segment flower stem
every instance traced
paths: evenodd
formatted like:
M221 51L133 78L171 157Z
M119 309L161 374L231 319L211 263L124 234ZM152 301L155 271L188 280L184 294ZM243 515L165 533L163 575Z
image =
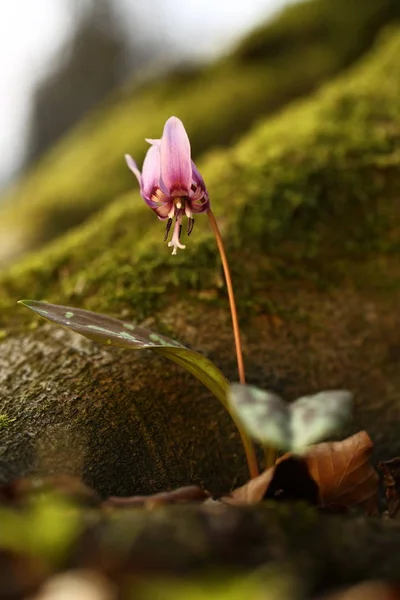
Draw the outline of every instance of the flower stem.
M216 220L211 208L207 212L217 244L220 255L226 283L232 320L234 338L239 378L240 383L245 384L245 375L241 342L236 306L231 277L222 237ZM240 425L239 431L245 451L249 469L250 475L253 478L257 476L259 472L253 444L250 438Z
M264 445L266 446L263 446L265 459L265 469L267 469L271 467L273 467L276 462L277 457L277 453L275 449L272 447L268 446Z
M239 378L240 383L245 384L245 376L243 358L240 336L237 313L233 289L231 277L228 263L221 234L216 220L211 208L207 213L215 236L222 263L227 288L230 307L232 319L232 323L234 336Z

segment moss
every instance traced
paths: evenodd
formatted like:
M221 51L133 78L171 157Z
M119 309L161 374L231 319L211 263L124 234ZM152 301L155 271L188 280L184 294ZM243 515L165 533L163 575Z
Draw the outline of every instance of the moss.
M265 600L279 600L293 598L295 586L294 577L283 569L264 568L261 572L254 575L243 575L239 576L230 574L224 577L218 576L203 578L199 580L192 578L184 582L178 579L172 578L159 579L155 582L141 584L138 588L132 585L132 597L137 597L143 600L210 600L214 599L227 600L245 600L259 597Z
M398 354L398 223L400 114L398 106L400 34L396 29L386 33L372 53L357 67L305 101L299 102L273 118L261 121L231 149L208 154L200 164L227 244L238 294L249 381L273 389L289 399L319 389L342 387L355 391L357 428L366 427L376 441L380 460L398 454L399 431L393 424L400 421ZM151 492L191 482L201 483L214 492L225 491L246 478L244 460L234 428L226 414L189 375L160 359L91 345L63 331L41 324L34 332L26 329L32 318L27 310L14 305L18 298L29 297L83 307L141 321L154 330L167 333L211 357L229 378L236 378L229 319L220 267L206 217L199 217L186 251L173 258L163 242L163 227L136 194L123 195L76 230L8 269L0 279L0 319L9 334L1 343L0 410L16 420L0 454L0 479L32 471L77 473L103 493L125 494ZM1 458L12 454L12 463Z
M10 424L16 421L16 418L10 418L5 414L0 414L0 430L4 429L10 426Z
M78 508L64 498L54 493L36 497L28 504L28 510L22 513L2 507L0 509L0 517L3 525L0 534L0 542L2 549L15 552L24 555L30 555L34 558L44 560L54 567L58 566L62 559L64 560L71 544L75 540L82 529L82 516Z
M299 102L276 118L261 123L230 151L210 154L202 166L216 213L220 216L233 261L235 277L241 279L240 301L252 311L247 299L256 294L263 303L263 273L267 272L269 281L277 285L287 280L301 280L325 288L351 276L358 286L393 287L399 281L394 259L399 246L394 225L398 209L395 199L400 187L397 171L399 164L400 110L396 101L400 90L396 59L400 46L399 37L394 34L381 42L379 49L359 68L336 83L327 86L311 100ZM0 280L4 290L1 298L3 326L10 328L13 323L11 304L22 296L75 304L83 299L87 308L119 314L124 310L136 310L137 318L143 319L158 311L165 298L179 297L185 291L219 289L222 284L213 240L204 218L200 217L186 251L173 258L162 243L163 227L135 194L121 197L100 215L92 218L87 224L10 269ZM370 279L371 270L375 272L375 281ZM250 260L257 253L257 262Z
M398 6L391 2L377 2L373 0L366 0L363 4L363 16L359 12L359 7L344 0L329 0L325 2L316 2L312 0L292 5L284 14L284 18L279 18L272 22L268 27L262 26L245 38L239 45L234 55L236 60L258 62L274 56L284 57L292 53L295 48L300 52L307 48L320 46L319 60L315 54L313 63L318 65L333 66L339 56L343 64L348 64L358 57L365 49L365 44L371 44L375 34L375 25L399 16Z
M89 215L132 186L133 179L121 160L127 150L140 161L145 151L144 137L159 135L164 121L170 114L178 114L184 121L190 135L195 156L207 149L231 143L259 117L272 112L289 100L308 92L347 65L369 47L381 25L399 15L398 0L369 0L361 6L349 6L346 1L314 0L289 7L272 22L251 35L229 56L210 66L159 77L157 81L140 86L134 85L112 97L108 103L49 152L31 173L2 199L0 260L5 264L19 255L52 239L67 229L83 221Z

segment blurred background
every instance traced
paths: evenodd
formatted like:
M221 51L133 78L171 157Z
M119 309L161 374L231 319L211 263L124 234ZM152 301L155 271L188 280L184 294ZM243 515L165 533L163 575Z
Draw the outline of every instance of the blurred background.
M130 171L125 167L123 156L128 151L141 165L146 149L145 138L159 136L166 119L174 114L181 118L190 136L193 160L201 161L205 155L233 145L256 124L295 100L308 95L349 67L367 53L384 28L400 19L400 0L186 0L0 0L0 79L2 84L0 98L0 270L80 224L112 202L135 188Z
M181 62L207 62L228 50L247 31L293 0L145 0L3 0L0 4L0 80L2 84L0 98L0 189L15 179L69 129L113 90L136 75L143 78L151 77Z

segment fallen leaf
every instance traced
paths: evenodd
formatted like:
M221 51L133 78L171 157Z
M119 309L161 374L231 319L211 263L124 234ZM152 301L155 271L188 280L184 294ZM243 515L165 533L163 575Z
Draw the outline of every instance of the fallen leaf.
M362 431L340 442L321 443L310 447L302 459L308 468L309 474L319 487L320 504L325 507L331 505L347 507L360 505L368 514L377 514L377 498L378 474L369 462L373 444L366 431ZM268 496L268 489L272 485L277 466L293 457L292 453L287 453L277 460L276 466L269 469L239 488L233 491L231 495L222 499L225 502L233 504L254 504L260 502ZM305 479L301 479L301 485L305 485ZM275 493L275 498L280 499Z
M274 499L280 501L295 501L304 500L314 505L319 505L320 502L318 485L311 476L304 457L296 457L290 454L286 454L278 460L275 466L268 469L255 478L250 480L249 482L233 491L230 496L223 497L222 501L229 504L255 504L268 499Z
M228 504L256 504L260 502L264 499L266 492L274 474L275 466L266 470L256 477L248 481L247 483L240 487L235 489L229 496L225 496L221 498L221 501Z
M371 439L364 430L340 442L323 443L311 447L304 457L309 468L310 474L319 485L322 505L332 504L346 506L361 506L369 514L376 514L378 510L377 505L378 474L369 461L373 446Z

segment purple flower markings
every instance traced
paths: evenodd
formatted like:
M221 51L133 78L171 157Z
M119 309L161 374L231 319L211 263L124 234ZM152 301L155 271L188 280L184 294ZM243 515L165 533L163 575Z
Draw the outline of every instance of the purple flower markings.
M178 249L186 249L180 241L183 217L187 216L187 231L188 237L194 228L194 214L205 212L210 209L210 203L204 181L191 158L190 142L183 124L177 117L170 117L165 124L162 139L145 139L150 145L143 164L142 174L139 170L136 163L130 155L125 155L126 163L138 180L142 197L157 215L160 220L167 220L166 231L164 240L166 241L174 219L175 223L172 236L167 246L173 247L172 255L176 254Z

